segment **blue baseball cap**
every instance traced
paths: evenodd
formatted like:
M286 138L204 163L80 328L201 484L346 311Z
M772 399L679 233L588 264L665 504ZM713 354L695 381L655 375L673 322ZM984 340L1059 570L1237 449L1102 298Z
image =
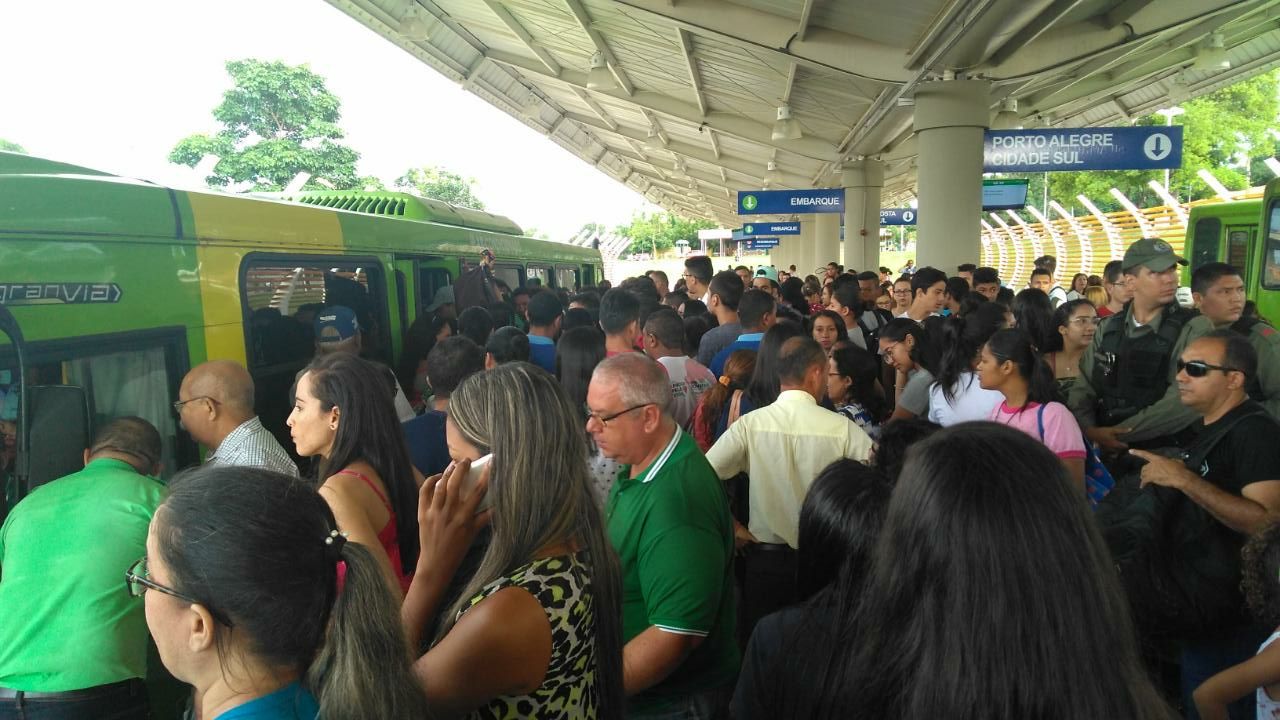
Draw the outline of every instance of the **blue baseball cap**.
M347 340L355 336L360 330L355 313L348 307L336 305L322 309L316 316L314 322L315 340L320 343L334 343Z

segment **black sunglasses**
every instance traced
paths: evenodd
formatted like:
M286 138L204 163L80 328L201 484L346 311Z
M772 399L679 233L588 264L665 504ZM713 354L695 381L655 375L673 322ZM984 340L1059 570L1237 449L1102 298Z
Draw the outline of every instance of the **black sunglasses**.
M1178 360L1176 365L1178 373L1185 371L1189 377L1198 378L1204 377L1212 370L1217 370L1224 373L1233 372L1243 372L1235 368L1210 364L1203 361L1194 360L1192 361L1186 361Z

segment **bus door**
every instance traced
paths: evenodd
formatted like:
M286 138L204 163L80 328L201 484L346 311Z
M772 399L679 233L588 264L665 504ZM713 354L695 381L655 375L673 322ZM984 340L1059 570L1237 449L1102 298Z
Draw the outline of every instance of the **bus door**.
M286 421L291 410L293 384L315 354L315 317L327 306L342 305L352 309L360 327L361 357L391 365L392 348L384 266L373 257L264 253L250 253L241 264L240 273L248 367L255 384L255 407L262 423L292 456L294 448Z

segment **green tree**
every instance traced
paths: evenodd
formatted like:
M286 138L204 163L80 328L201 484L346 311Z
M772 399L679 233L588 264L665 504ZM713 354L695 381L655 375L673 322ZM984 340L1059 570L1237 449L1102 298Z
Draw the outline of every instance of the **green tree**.
M412 192L424 197L440 200L456 206L484 210L485 204L474 194L473 187L475 182L474 178L466 178L445 168L437 166L425 167L412 168L395 181L395 188L402 190Z
M691 246L697 246L697 231L703 229L709 229L717 226L713 222L706 220L690 220L665 212L663 213L636 213L628 224L617 226L616 232L631 241L626 251L630 253L645 252L656 254L674 248L676 241L682 239L689 241Z
M311 174L306 189L323 189L322 179L338 190L361 187L355 171L359 154L339 141L345 136L339 126L340 100L327 90L324 78L311 71L306 65L294 66L252 59L227 62L226 67L234 86L224 93L222 102L213 110L214 119L222 126L214 135L194 134L180 140L168 156L171 162L193 168L203 156L211 154L221 158L206 181L215 187L250 182L255 190L282 190L299 171Z
M1262 163L1263 158L1275 155L1278 149L1276 139L1270 132L1280 115L1280 100L1276 94L1280 71L1272 71L1237 83L1211 94L1181 104L1185 112L1173 120L1184 127L1182 167L1170 173L1170 192L1184 202L1213 196L1213 191L1195 174L1200 168L1208 168L1228 189L1237 190L1264 182L1272 176ZM1118 188L1140 208L1164 203L1148 184L1152 179L1163 183L1164 171L1125 170L1100 172L1057 172L1048 174L1049 197L1077 213L1086 212L1075 196L1083 194L1104 212L1120 210L1122 206L1109 192L1112 187ZM1028 203L1041 206L1045 173L1006 174L1030 179ZM1153 114L1136 120L1136 126L1166 125L1164 116Z
M5 151L26 154L27 151L21 146L19 144L0 138L0 151Z

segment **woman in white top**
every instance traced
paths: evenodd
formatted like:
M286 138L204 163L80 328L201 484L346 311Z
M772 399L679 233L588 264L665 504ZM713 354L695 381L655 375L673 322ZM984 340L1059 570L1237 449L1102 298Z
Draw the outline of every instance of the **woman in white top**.
M942 354L934 383L930 388L928 419L945 427L960 422L989 419L992 412L1004 399L999 391L983 389L974 371L979 352L991 336L1006 325L1006 313L1003 307L994 303L985 303L964 317L950 317L931 320L929 330L940 332Z

